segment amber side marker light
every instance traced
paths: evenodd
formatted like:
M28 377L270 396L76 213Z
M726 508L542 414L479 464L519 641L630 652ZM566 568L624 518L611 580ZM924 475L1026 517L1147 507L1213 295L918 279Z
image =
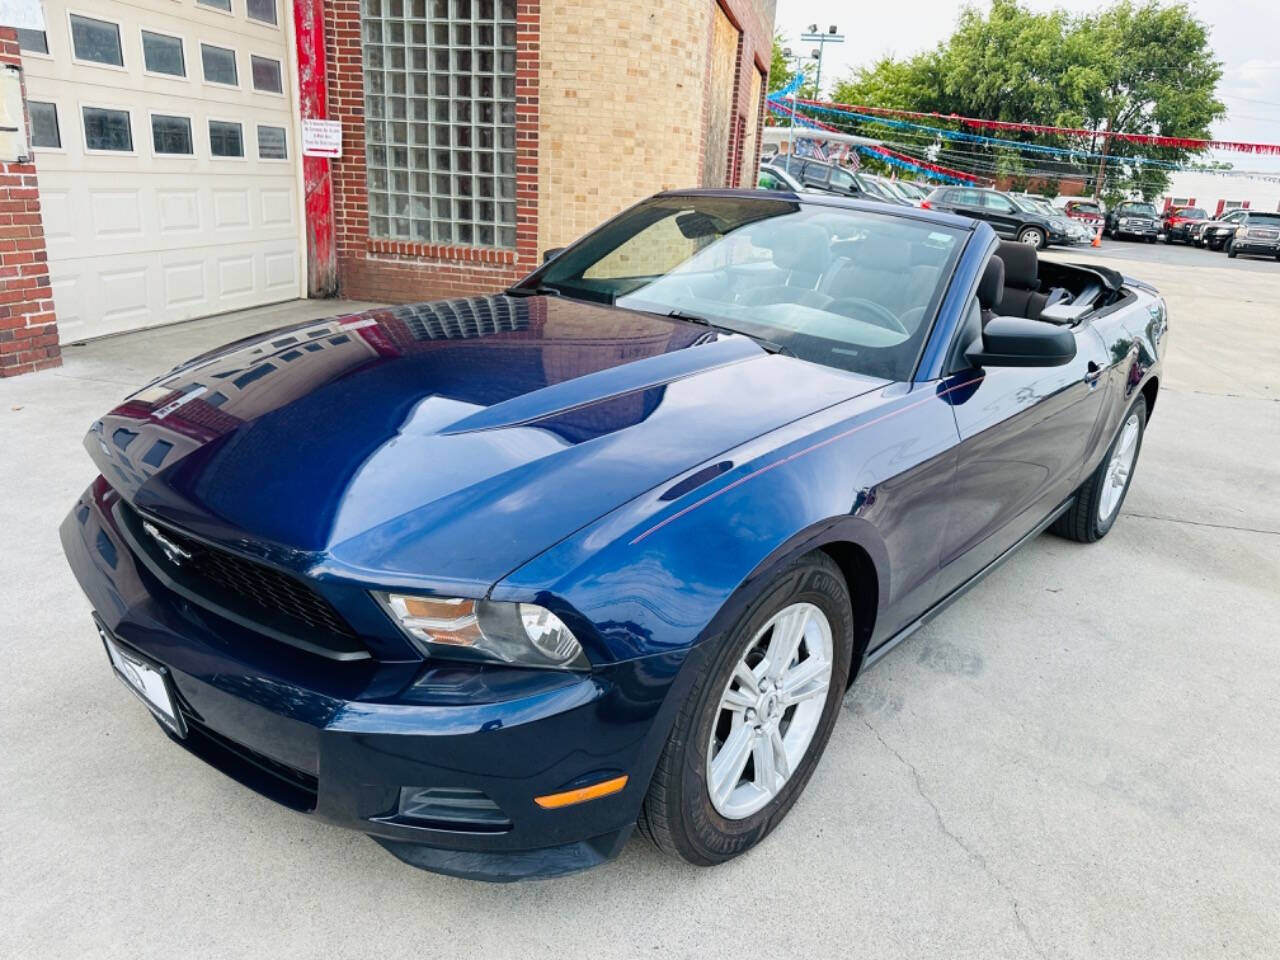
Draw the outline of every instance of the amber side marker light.
M627 774L585 787L534 798L536 804L545 809L553 809L572 805L614 794L623 790L629 780Z

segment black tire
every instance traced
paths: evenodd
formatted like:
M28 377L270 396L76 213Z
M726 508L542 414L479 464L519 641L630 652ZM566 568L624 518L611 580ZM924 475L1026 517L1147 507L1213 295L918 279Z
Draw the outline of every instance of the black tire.
M745 610L695 684L682 707L659 760L637 822L638 830L664 852L701 866L709 866L730 860L759 843L781 822L806 785L830 737L847 686L854 643L854 625L848 588L839 567L821 551L806 555L787 567ZM712 803L707 784L707 759L722 695L755 634L782 608L799 600L819 606L831 625L833 644L832 675L818 725L797 769L770 802L754 814L734 821L721 816Z
M1146 239L1148 244L1152 244L1156 243L1157 239L1156 235L1149 235Z
M1233 239L1227 243L1226 250L1228 258L1234 259L1238 256Z
M1018 232L1017 237L1018 242L1024 243L1037 249L1045 249L1048 245L1048 239L1045 231L1037 227L1025 227Z
M1074 504L1050 527L1051 532L1063 537L1083 543L1097 542L1108 533L1121 511L1139 459L1147 415L1145 398L1139 395L1120 422L1122 427L1136 413L1138 420L1137 448L1118 502L1108 517L1099 519L1099 509L1112 455L1123 434L1120 428L1097 467L1077 491Z

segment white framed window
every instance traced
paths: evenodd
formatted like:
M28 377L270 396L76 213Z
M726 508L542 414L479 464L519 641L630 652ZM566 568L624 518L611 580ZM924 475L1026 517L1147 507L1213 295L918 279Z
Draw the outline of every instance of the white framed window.
M26 54L49 55L47 32L40 30L16 29L19 50Z
M238 73L234 49L200 43L203 76L204 82L228 86L238 86Z
M191 119L189 116L152 113L150 117L153 151L156 156L169 156L190 157L194 156L194 148Z
M272 58L251 54L250 59L252 84L255 91L283 94L282 66L280 61Z
M232 14L232 7L231 0L196 0L197 5L226 14Z
M186 78L185 44L181 37L141 29L141 41L145 72L157 75L182 78Z
M135 150L131 122L131 112L126 108L86 105L82 105L81 110L85 150L91 153L134 154Z
M240 122L234 121L210 119L208 123L210 150L211 155L216 158L244 158L243 126Z
M274 26L278 26L277 0L246 0L246 15L249 20Z
M259 160L288 160L287 139L287 133L285 128L281 126L258 124L256 128L258 155Z
M48 150L62 150L62 142L56 103L28 100L27 107L30 123L30 142L33 147Z
M124 69L124 62L120 28L116 23L69 12L68 17L73 59L81 63Z

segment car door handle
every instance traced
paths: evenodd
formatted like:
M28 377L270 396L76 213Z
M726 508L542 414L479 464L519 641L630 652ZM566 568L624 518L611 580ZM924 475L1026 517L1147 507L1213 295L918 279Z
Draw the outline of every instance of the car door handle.
M1103 372L1103 368L1093 361L1089 361L1083 379L1087 383L1091 385L1096 384Z

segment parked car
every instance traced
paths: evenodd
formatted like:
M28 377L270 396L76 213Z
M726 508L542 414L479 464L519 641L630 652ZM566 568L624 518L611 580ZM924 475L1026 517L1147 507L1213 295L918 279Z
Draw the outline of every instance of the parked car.
M1088 242L1091 238L1087 231L1065 216L1061 211L1054 208L1046 198L1027 194L1009 193L1010 199L1023 210L1038 213L1049 218L1053 226L1067 235L1068 241L1072 243Z
M923 204L926 209L942 210L984 221L990 224L999 236L1020 241L1036 248L1044 248L1054 243L1063 244L1069 241L1069 237L1060 218L1023 209L1008 195L991 189L972 187L947 186L935 189Z
M1074 222L1082 226L1090 239L1097 235L1099 229L1103 227L1104 217L1101 206L1093 200L1073 198L1058 198L1053 205L1058 208L1069 218Z
M880 200L880 196L874 192L870 194L865 185L858 181L851 172L833 164L809 158L780 155L770 164L771 168L781 170L806 187L818 191L849 197L857 197Z
M1235 222L1234 232L1228 239L1225 247L1228 257L1234 258L1241 254L1280 257L1280 213L1247 210Z
M805 192L806 188L794 177L781 168L763 164L758 171L757 188L765 190L796 193Z
M1193 242L1192 230L1200 223L1208 219L1206 212L1202 209L1197 207L1174 207L1165 213L1162 224L1165 242L1170 244L1176 241L1187 243Z
M397 857L420 867L483 880L549 876L584 868L616 856L635 825L662 850L704 866L740 855L767 836L802 794L856 676L1044 528L1085 543L1104 538L1119 516L1157 395L1166 331L1165 303L1153 288L1105 269L1040 261L1031 245L1000 241L988 223L948 214L819 195L717 190L662 193L614 217L501 294L378 309L259 334L196 357L135 392L92 425L85 442L98 474L60 527L62 546L91 604L110 665L178 746L283 805L370 835Z
M1190 227L1191 240L1195 245L1213 250L1220 250L1224 249L1230 237L1234 235L1236 227L1247 211L1240 209L1234 209L1217 218L1193 223Z
M1120 203L1114 209L1106 211L1104 233L1114 239L1122 239L1126 237L1135 237L1154 244L1160 231L1160 219L1152 204L1139 201L1125 201Z
M932 190L932 186L927 184L920 184L913 181L899 178L891 181L892 185L897 189L902 196L914 205L918 205L920 201L924 200Z
M869 195L877 196L885 201L899 205L915 206L912 201L901 195L895 188L891 181L885 178L863 172L854 173L855 178Z

